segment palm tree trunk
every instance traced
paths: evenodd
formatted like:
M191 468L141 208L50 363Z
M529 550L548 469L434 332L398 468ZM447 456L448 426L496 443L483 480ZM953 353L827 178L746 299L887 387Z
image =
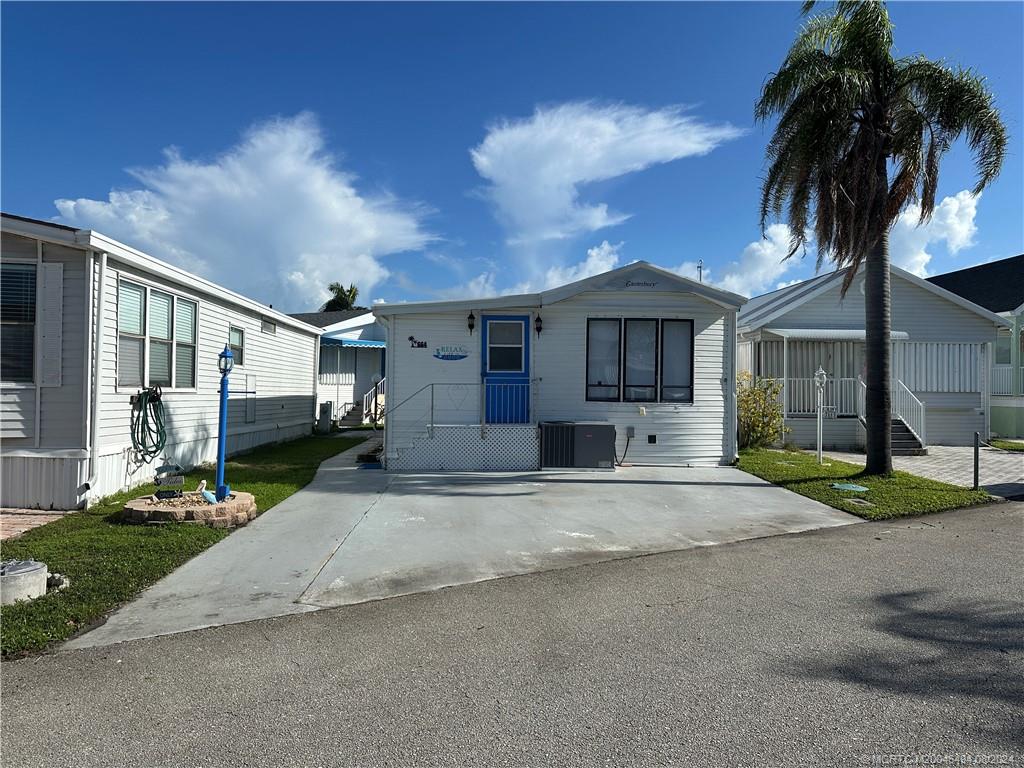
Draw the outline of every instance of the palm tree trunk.
M866 398L865 402L866 436L866 474L890 474L892 470L891 447L891 385L890 302L890 269L888 243L888 230L882 232L866 261L865 278L865 326Z

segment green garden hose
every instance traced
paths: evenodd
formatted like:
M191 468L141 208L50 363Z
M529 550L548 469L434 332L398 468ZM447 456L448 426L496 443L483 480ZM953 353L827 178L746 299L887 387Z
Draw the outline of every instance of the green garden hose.
M164 414L162 402L162 393L159 387L153 387L141 391L134 399L131 420L131 437L134 450L148 464L164 450L166 442L166 433L164 425Z

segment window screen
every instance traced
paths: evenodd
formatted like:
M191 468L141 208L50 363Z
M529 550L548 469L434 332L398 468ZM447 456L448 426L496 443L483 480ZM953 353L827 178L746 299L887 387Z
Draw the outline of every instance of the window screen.
M587 379L586 400L607 401L615 401L619 400L620 336L620 321L616 319L589 319L587 326Z
M195 374L196 364L196 325L197 303L177 297L175 311L175 368L174 375L176 388L194 388L196 384Z
M656 400L657 368L657 354L658 324L657 320L641 320L627 319L625 322L623 400L633 402L651 402Z
M525 325L519 321L488 321L488 372L519 372L523 370L523 336Z
M7 382L22 382L29 383L33 381L36 303L36 266L32 264L4 263L0 272L0 380Z
M239 366L244 365L244 330L233 326L229 328L229 346L234 358L234 364Z
M693 402L693 322L689 320L664 320L662 324L661 389L661 400L667 402Z
M131 283L121 282L118 289L118 349L117 372L119 385L133 387L142 386L144 374L145 358L145 342L144 329L146 288Z

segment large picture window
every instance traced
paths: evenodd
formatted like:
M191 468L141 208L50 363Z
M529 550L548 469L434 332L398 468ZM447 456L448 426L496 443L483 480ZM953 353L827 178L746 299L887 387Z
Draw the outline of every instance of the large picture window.
M586 355L586 400L591 401L693 403L693 320L641 318L589 318L587 322Z
M625 330L624 355L623 400L629 402L652 402L657 400L657 373L658 321L651 319L628 319L624 321Z
M155 386L188 389L195 388L197 306L195 302L147 286L120 280L118 288L118 347L117 378L119 387Z
M693 322L689 320L662 320L661 365L661 388L660 399L665 402L693 402Z
M619 319L589 319L587 323L587 374L586 399L596 401L618 401L620 397L619 385L620 365L620 335L621 325Z
M36 265L25 263L4 263L0 268L0 378L3 382L30 383L34 380L35 329L36 305Z

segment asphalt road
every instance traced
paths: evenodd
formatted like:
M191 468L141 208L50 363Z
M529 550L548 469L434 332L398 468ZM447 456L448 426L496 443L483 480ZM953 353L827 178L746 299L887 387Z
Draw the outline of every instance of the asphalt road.
M857 525L529 575L376 602L2 664L2 760L4 766L548 765L899 765L891 755L927 755L934 765L971 755L1024 761L1024 504L1007 504L898 522Z

